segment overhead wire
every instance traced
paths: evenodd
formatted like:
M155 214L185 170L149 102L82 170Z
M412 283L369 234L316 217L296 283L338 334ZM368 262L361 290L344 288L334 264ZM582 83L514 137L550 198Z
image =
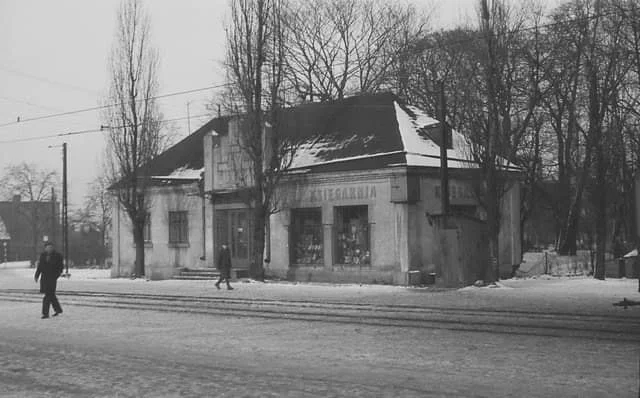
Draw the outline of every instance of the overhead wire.
M498 37L525 31L529 31L567 24L571 24L608 16L626 10L622 9L617 9L612 11L594 14L576 18L543 24L519 28L497 34L494 36ZM21 124L28 122L53 118L94 111L100 110L122 105L122 102L80 109L64 112L50 114L28 118L20 119L16 121L0 124L0 128ZM222 83L216 85L181 91L144 98L137 100L137 103L151 99L158 99L187 94L220 88L232 85L232 83ZM482 39L482 35L478 36L470 37L446 43L447 46L457 45ZM442 48L442 44L433 44L414 48L411 52L423 52L429 50L434 50ZM336 63L334 66L344 65L346 63ZM383 56L375 56L372 58L378 58Z
M101 132L105 132L132 126L103 126L103 125L97 128L73 131L72 132L60 133L46 135L4 140L0 141L0 144L8 144L21 143L42 140L54 138L81 135ZM160 121L161 124L193 118L207 117L211 114L200 114L191 116L181 117L163 120Z
M121 102L119 103L115 103L104 105L86 108L63 112L44 115L30 118L26 118L11 122L0 124L0 128L21 124L28 122L53 118L88 112L111 108L124 104ZM141 102L153 99L157 99L193 93L220 88L230 85L230 83L223 83L216 85L208 86L194 89L186 90L165 94L157 95L136 100L136 102Z

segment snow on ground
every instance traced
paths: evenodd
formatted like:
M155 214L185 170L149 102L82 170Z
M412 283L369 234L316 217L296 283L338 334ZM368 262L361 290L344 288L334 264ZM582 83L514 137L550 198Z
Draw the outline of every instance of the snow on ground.
M625 316L640 317L640 307L633 307L627 310L612 305L625 299L639 300L638 281L634 279L608 279L602 281L587 277L548 277L501 280L493 287L469 287L460 289L426 288L383 285L334 284L270 281L266 283L256 282L231 281L236 290L231 291L215 289L213 280L178 280L148 281L144 279L110 278L110 271L102 269L70 269L71 278L60 278L58 285L59 291L89 291L119 293L135 293L169 295L183 295L199 297L229 297L245 299L352 303L357 304L415 306L468 309L507 310L593 314L621 314ZM38 289L33 280L33 269L0 269L0 289Z
M110 269L69 269L70 278L77 280L95 280L99 279L100 280L111 279L111 273Z
M479 286L472 285L459 289L459 291L472 291L478 289L513 289L513 287L509 286L506 285L499 281L497 282Z
M12 262L0 262L0 269L6 269L25 268L29 268L31 265L29 261L16 261Z
M103 281L111 279L110 269L78 269L70 268L69 272L71 279L80 281L93 280L99 280ZM35 272L35 268L30 268L28 261L25 267L18 268L7 271L17 278L32 278Z

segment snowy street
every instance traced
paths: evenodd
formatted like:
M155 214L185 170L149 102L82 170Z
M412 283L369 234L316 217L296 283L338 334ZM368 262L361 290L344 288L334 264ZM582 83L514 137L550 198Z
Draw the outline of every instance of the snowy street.
M234 291L215 290L210 282L113 280L100 277L100 271L72 271L72 279L59 281L59 297L65 311L59 318L39 320L39 298L28 270L0 270L0 384L2 397L176 397L183 396L262 397L266 396L319 397L510 397L514 396L563 397L637 397L638 377L640 307L625 309L611 305L624 297L637 301L636 280L610 280L600 283L585 279L525 280L504 281L500 288L470 288L442 291L381 286L348 286L271 283L237 283Z

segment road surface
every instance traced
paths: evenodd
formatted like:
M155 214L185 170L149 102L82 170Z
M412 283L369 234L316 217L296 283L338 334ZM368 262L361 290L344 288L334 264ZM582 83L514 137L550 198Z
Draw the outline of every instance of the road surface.
M158 296L64 293L60 295L65 312L61 317L39 320L39 296L24 291L4 289L0 294L0 397L425 397L638 397L639 355L637 316L589 317L566 314L541 314L482 311L475 313L442 309L417 309L394 307L366 307L305 302L301 304L259 300L212 299Z

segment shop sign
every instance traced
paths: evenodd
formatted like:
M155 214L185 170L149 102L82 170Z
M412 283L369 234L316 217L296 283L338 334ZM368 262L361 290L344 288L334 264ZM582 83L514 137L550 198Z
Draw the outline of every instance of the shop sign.
M299 186L295 188L294 197L296 201L311 202L353 201L360 200L371 200L376 199L377 194L375 185L358 185L354 186L342 186L331 188L322 188L304 189Z

